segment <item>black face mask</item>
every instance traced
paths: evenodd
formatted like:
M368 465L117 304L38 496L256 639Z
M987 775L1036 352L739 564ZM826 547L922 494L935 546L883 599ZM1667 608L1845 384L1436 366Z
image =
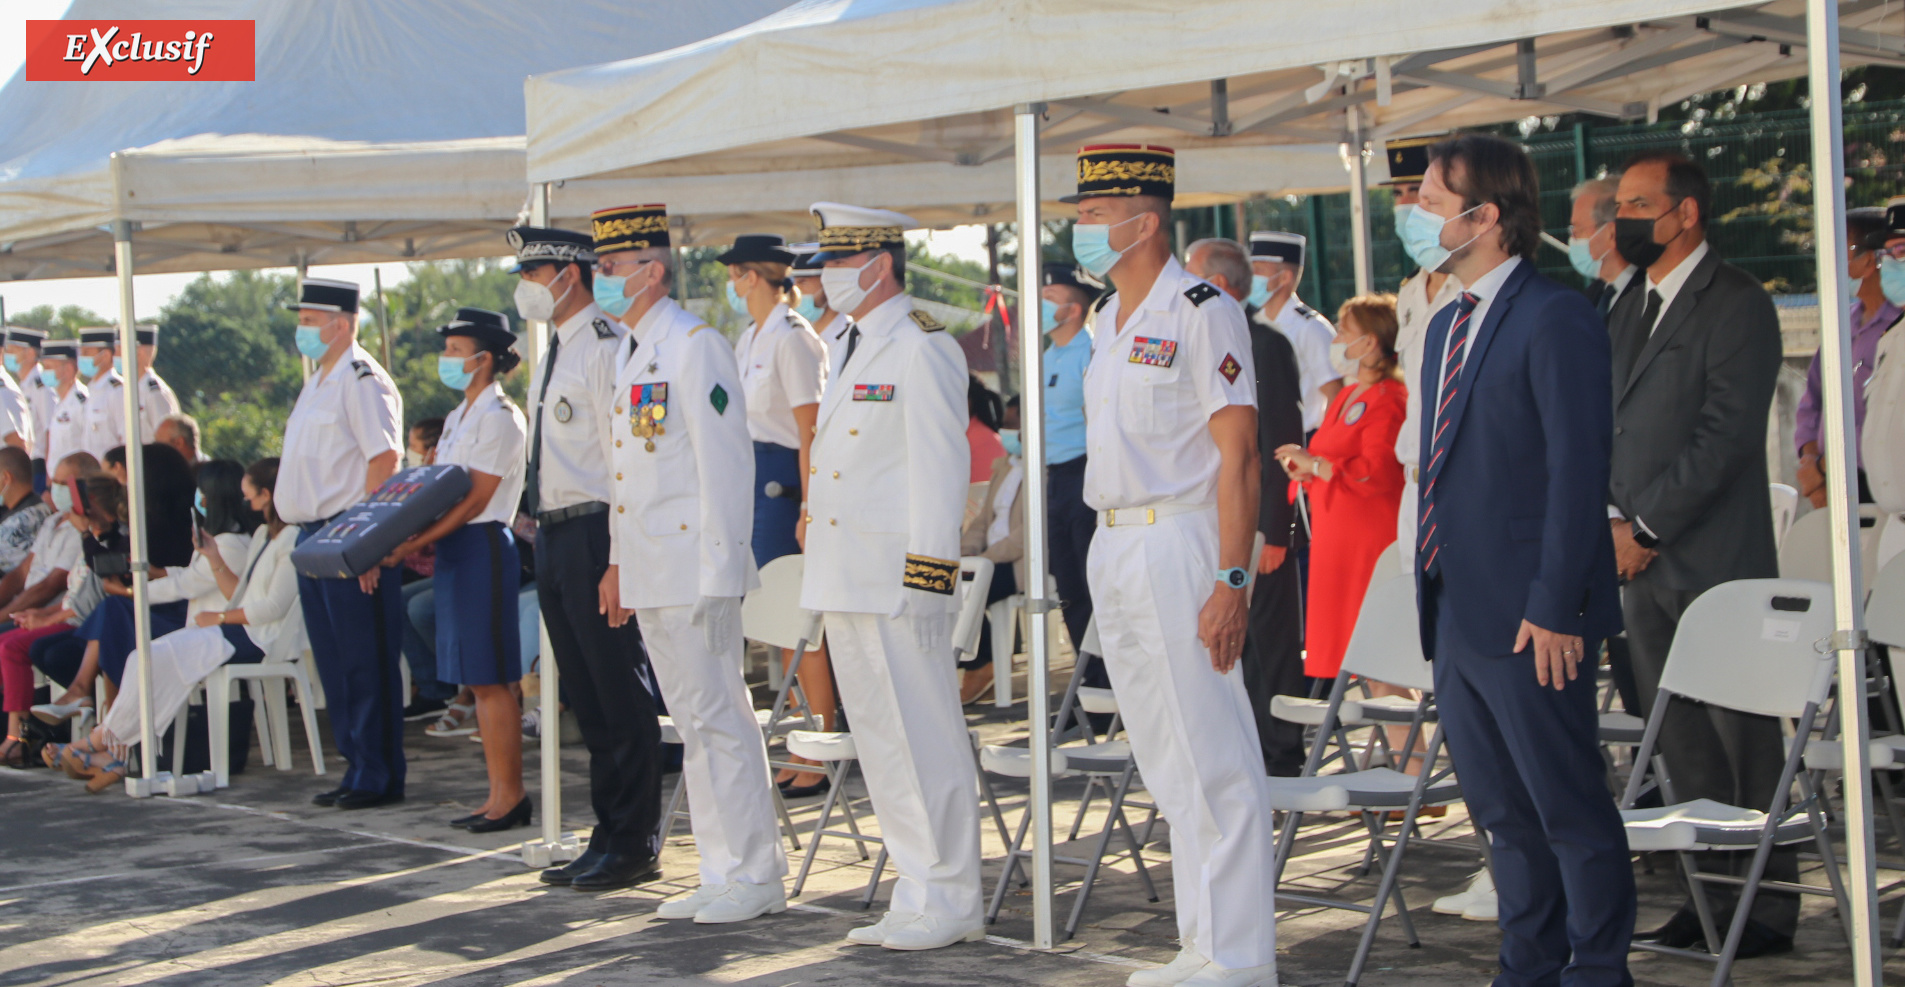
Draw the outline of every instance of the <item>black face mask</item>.
M1665 212L1660 217L1648 218L1616 218L1615 223L1615 248L1624 259L1642 269L1650 268L1664 253L1667 245L1654 241L1654 232L1659 219L1665 217ZM1677 201L1673 208L1679 206Z

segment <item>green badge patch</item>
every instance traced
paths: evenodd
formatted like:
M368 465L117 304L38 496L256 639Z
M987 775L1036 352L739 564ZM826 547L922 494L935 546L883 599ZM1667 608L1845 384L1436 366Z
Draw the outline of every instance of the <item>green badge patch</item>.
M718 414L724 414L728 403L728 395L722 386L716 383L709 395L710 402Z

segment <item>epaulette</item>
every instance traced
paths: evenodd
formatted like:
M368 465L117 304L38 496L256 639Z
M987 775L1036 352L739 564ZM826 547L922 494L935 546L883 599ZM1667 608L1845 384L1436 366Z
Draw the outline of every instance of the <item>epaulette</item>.
M606 319L598 317L593 319L591 324L597 339L612 339L615 335L613 328Z
M909 312L909 316L912 320L922 331L930 333L944 330L945 326L925 312L916 309Z
M359 360L351 360L351 366L356 372L356 376L360 379L366 378L374 376L375 372L371 365L365 361Z
M787 318L790 323L799 328L806 329L811 331L812 325L805 317L790 309L787 314Z
M1318 316L1318 312L1305 304L1299 302L1293 306L1294 310L1300 315L1307 318L1313 318Z
M158 379L154 378L147 381L148 386L148 390L159 391L163 389L161 383Z
M686 333L686 338L692 338L692 336L705 329L709 328L704 322L703 324L699 324L692 328Z
M1110 291L1100 296L1092 305L1090 310L1094 315L1101 311L1116 295L1116 291Z
M1218 296L1221 292L1209 283L1200 281L1182 294L1196 306L1200 306L1207 301Z
M125 386L123 380L116 378L107 378L110 385L116 388L119 388Z

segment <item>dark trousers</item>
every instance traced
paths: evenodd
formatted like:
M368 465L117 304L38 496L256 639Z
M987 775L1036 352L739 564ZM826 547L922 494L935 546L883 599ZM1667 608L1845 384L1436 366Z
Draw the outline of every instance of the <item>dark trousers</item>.
M1677 699L1666 713L1658 739L1675 802L1705 798L1731 805L1764 810L1770 803L1782 774L1785 755L1781 726L1775 718L1721 709ZM1698 594L1664 587L1645 570L1625 586L1622 596L1625 622L1643 716L1651 716L1669 649L1681 616ZM1800 901L1795 893L1763 890L1756 895L1751 917L1779 935L1792 936L1796 927ZM1697 855L1702 871L1743 875L1750 865L1751 853L1711 852ZM1769 880L1796 882L1799 872L1796 846L1774 847L1764 875ZM1733 889L1708 883L1705 890L1717 907L1722 928L1730 919L1737 894Z
M1047 513L1049 570L1055 580L1066 627L1074 648L1081 647L1093 610L1086 574L1087 558L1097 523L1096 512L1084 503L1083 483L1087 457L1047 466L1049 493ZM1107 689L1111 684L1100 656L1079 658L1087 662L1082 684Z
M401 649L403 615L399 569L383 568L376 591L366 595L356 579L313 579L299 575L299 595L308 638L325 695L327 712L339 752L350 763L340 782L343 789L384 794L403 794L407 769L403 748ZM299 543L321 530L322 522L303 525Z
M1302 654L1301 587L1295 560L1287 555L1283 565L1270 574L1257 573L1251 597L1248 629L1241 661L1243 680L1257 725L1266 771L1273 776L1293 777L1300 774L1306 759L1303 725L1278 720L1270 714L1270 702L1275 695L1309 696L1312 680L1304 671Z
M542 526L538 534L536 584L540 607L560 675L563 695L576 715L591 761L591 799L597 820L589 845L595 851L629 854L656 854L661 805L661 737L655 701L643 681L649 678L637 623L632 616L621 628L612 628L598 609L598 587L609 563L608 514L601 512Z
M1599 753L1595 676L1583 674L1559 690L1539 685L1529 654L1485 654L1470 649L1454 631L1452 610L1444 604L1440 577L1425 587L1423 606L1434 618L1436 703L1471 818L1489 834L1502 934L1498 987L1628 987L1634 983L1626 963L1635 920L1636 892L1624 829L1605 782L1605 766ZM1586 653L1594 654L1599 642L1587 642Z

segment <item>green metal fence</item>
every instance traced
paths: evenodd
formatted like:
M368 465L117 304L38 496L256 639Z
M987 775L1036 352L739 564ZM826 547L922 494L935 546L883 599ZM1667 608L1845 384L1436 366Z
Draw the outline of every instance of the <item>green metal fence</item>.
M1614 171L1630 154L1657 149L1679 150L1705 165L1715 189L1709 238L1721 255L1760 277L1775 292L1814 291L1809 120L1804 109L1743 114L1720 122L1712 119L1645 125L1582 126L1531 135L1523 141L1535 163L1541 185L1544 226L1557 237L1566 240L1571 191L1578 182ZM1349 196L1344 194L1254 200L1244 205L1248 228L1300 232L1310 239L1311 257L1300 294L1329 315L1354 292ZM1849 206L1879 205L1892 195L1905 194L1905 101L1848 104L1844 113ZM1387 189L1372 189L1369 198L1374 283L1379 290L1393 290L1414 267L1404 256L1392 225L1393 202ZM1234 235L1229 209L1181 211L1189 236ZM1544 246L1538 258L1542 271L1566 283L1580 283L1560 252Z

